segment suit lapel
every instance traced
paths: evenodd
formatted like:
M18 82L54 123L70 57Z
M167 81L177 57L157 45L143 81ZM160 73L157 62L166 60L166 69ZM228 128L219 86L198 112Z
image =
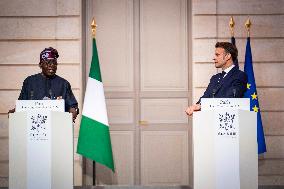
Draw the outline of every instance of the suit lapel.
M235 65L227 74L227 75L219 81L221 82L217 84L216 89L216 93L217 93L227 79L230 78L237 69L237 68Z
M224 79L223 77L223 81L225 78L227 78L231 77L236 70L238 70L236 66L234 66L229 72Z

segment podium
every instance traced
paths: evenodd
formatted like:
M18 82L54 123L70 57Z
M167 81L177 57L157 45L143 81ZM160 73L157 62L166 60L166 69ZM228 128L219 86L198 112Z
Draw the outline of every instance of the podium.
M258 163L257 140L257 120L256 113L249 111L250 107L250 103L249 99L241 98L213 98L209 99L201 99L201 111L193 113L193 165L194 167L193 180L194 189L258 189Z
M64 112L64 100L24 100L16 102L16 113L10 114L9 117L9 189L73 189L73 137L72 114Z

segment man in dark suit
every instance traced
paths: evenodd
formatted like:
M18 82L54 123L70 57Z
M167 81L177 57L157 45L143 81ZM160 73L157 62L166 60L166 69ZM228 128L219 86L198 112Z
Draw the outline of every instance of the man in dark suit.
M189 106L186 110L187 115L191 116L194 111L199 111L201 108L201 103L200 105L201 98L239 98L243 97L247 87L247 76L244 72L239 70L237 66L234 65L234 61L236 60L238 55L238 51L236 47L232 44L228 42L217 42L215 46L215 54L213 59L215 64L215 68L221 68L223 72L212 76L209 84L206 90L203 95L195 105Z
M65 111L72 113L74 122L79 112L78 105L77 101L72 91L70 83L66 80L60 76L56 75L57 67L57 59L59 55L57 50L51 47L44 49L40 54L40 59L39 66L41 69L41 73L29 76L24 80L21 92L18 100L44 100L65 99ZM7 112L10 113L15 113L15 108Z

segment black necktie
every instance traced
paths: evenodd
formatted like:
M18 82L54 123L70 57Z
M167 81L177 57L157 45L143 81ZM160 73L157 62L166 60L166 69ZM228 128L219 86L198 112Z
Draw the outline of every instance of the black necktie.
M224 77L226 73L225 71L222 71L221 76L221 78L225 78Z
M225 71L222 71L222 73L220 73L220 75L218 79L218 83L220 83L220 82L223 78L226 73Z

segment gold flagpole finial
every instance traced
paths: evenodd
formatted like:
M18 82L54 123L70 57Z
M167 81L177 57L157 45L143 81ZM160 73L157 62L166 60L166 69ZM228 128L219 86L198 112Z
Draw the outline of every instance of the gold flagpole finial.
M231 16L229 24L231 32L231 36L234 37L234 29L235 23L233 17Z
M91 24L92 31L92 35L95 39L96 33L96 29L97 25L95 20L94 17Z
M252 24L250 20L250 19L249 17L245 23L245 25L247 32L247 37L250 37L250 29Z

